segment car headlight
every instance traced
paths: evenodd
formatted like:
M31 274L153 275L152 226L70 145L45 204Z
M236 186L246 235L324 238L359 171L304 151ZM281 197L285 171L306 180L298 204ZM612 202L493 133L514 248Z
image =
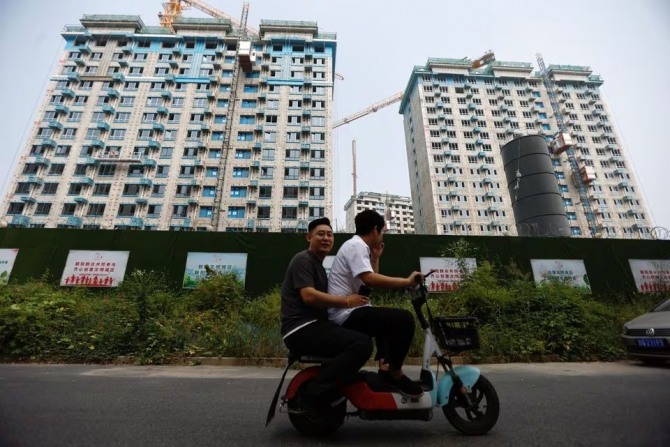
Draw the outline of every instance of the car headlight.
M627 333L629 328L628 326L629 322L625 322L627 323L624 323L623 328L624 333Z

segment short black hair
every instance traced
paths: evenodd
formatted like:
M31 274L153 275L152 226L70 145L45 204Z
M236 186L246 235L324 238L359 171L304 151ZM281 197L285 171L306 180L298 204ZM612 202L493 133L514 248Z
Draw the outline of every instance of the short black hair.
M311 233L317 226L322 225L327 225L332 228L331 224L329 219L325 217L321 218L319 218L314 220L309 223L308 228L308 232Z
M375 228L381 232L385 225L384 217L377 212L371 209L366 209L357 214L354 219L356 231L355 234L359 236L369 234Z

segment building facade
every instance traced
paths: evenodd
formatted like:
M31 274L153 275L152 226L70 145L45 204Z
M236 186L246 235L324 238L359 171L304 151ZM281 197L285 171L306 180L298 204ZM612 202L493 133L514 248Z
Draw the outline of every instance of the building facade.
M412 200L417 234L517 235L517 230L500 151L507 142L522 135L542 135L551 144L559 128L542 74L534 71L532 63L493 61L478 67L469 59L431 59L425 65L414 67L400 106L400 112L403 116ZM554 170L570 226L570 234L579 237L650 237L652 225L640 190L607 106L599 90L604 81L588 67L578 66L549 65L547 71L566 131L574 142L572 159L565 152L552 154ZM572 175L574 169L584 174L579 180ZM581 204L585 198L589 207Z
M344 209L346 213L346 232L355 233L355 225L354 218L360 212L366 209L371 209L376 211L385 217L387 229L388 233L405 234L414 234L414 221L411 198L402 196L372 192L360 192L355 197L351 197L345 205Z
M82 17L80 26L66 26L62 34L66 42L63 58L51 79L39 113L38 123L33 127L14 173L0 217L15 226L164 230L255 231L291 232L306 229L308 220L329 214L332 207L332 144L329 130L337 35L319 32L316 23L264 20L257 35L248 35L232 27L230 20L178 18L171 28L147 27L138 16L91 15Z

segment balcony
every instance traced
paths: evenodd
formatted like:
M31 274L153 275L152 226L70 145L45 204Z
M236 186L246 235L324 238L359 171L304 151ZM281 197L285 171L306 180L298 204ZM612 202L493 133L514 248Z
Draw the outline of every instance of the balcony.
M249 182L249 186L252 187L258 187L258 181L256 180L250 180Z
M299 188L308 188L309 186L309 182L307 181L300 181L299 184Z
M169 114L169 110L164 106L159 106L157 109L157 113L161 115L165 115Z
M161 97L162 97L165 99L172 99L172 93L168 90L162 90L160 93Z
M70 72L72 73L68 73L67 76L68 80L74 82L78 82L80 81L80 77L79 73L75 72Z
M107 92L107 96L110 97L114 98L118 98L120 95L119 91L115 89L108 89Z
M63 130L63 126L59 121L53 120L51 121L49 121L49 128L52 129L59 131L59 130Z
M252 199L248 199L246 203L247 203L247 205L251 207L255 207L256 205L256 200Z
M93 166L98 164L98 162L95 158L91 157L87 157L84 161L84 164L89 166Z
M125 75L122 73L114 73L112 76L113 81L121 83L125 82Z
M311 129L311 127L307 126L302 126L301 131L303 133L310 133Z
M302 143L304 144L301 144L301 149L308 150L310 150L310 144L306 143Z
M75 202L81 204L86 204L89 202L87 198L80 196L78 196L74 198L74 200Z
M174 83L175 83L176 78L174 74L170 73L165 75L165 81L171 84Z
M21 196L20 199L22 202L29 203L36 203L36 199L34 197L27 195L25 196Z
M29 217L22 215L14 215L12 219L12 224L13 226L24 227L28 227L30 223L31 219Z
M105 105L102 107L102 111L106 114L114 115L116 112L114 107L109 105Z
M189 198L187 201L188 205L193 206L197 206L199 203L198 199L194 198Z
M154 139L150 139L149 141L148 139L148 146L149 148L160 149L161 147L161 143Z
M55 112L61 114L69 114L69 108L66 106L62 104L59 104L55 106Z
M65 223L68 227L72 227L79 228L82 226L82 219L79 217L71 216L69 217L68 217Z
M50 165L50 161L43 156L39 155L34 157L34 163L38 165L48 166Z
M165 126L161 123L153 123L152 129L158 132L164 132L165 128Z
M128 223L128 226L141 228L142 227L144 226L144 222L142 218L136 217L131 217Z
M307 201L299 201L298 206L301 207L307 207L309 204L309 202Z
M255 160L251 162L251 167L254 168L260 168L261 162L257 160Z
M105 142L99 139L94 139L93 141L92 139L91 145L94 147L100 148L104 148L105 146Z
M142 197L139 197L135 199L135 202L139 205L144 205L148 204L148 200L147 199Z
M142 160L142 164L143 166L156 167L157 163L156 160L149 158L143 158Z
M33 184L42 185L44 182L42 178L35 176L29 176L25 181L26 183Z
M311 116L311 110L309 109L303 109L302 114L304 116Z
M111 131L110 130L110 125L107 123L103 121L99 121L96 123L96 127L100 130L107 132Z
M73 183L75 183L84 184L89 186L93 186L94 182L92 178L90 177L84 176L82 177L78 177L75 182L74 180Z
M124 53L129 54L133 53L133 49L131 45L127 45L123 47L122 46L121 51Z
M309 169L310 167L310 163L308 162L300 162L300 169Z
M142 178L140 178L138 183L142 186L152 187L153 185L153 183L151 179L144 177Z

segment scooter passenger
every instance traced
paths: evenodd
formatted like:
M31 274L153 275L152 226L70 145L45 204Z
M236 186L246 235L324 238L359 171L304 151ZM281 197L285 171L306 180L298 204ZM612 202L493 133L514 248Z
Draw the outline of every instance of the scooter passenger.
M281 289L281 333L285 344L294 356L304 356L327 357L331 359L322 365L321 374L311 382L298 403L300 411L304 412L306 417L318 420L320 403L325 402L328 395L335 387L337 382L346 384L355 380L357 373L370 357L373 349L371 338L362 332L333 323L328 318L327 308L354 309L368 304L368 298L353 292L341 296L328 293L327 275L322 264L324 259L332 249L334 240L333 231L328 218L320 218L309 223L306 238L309 245L307 249L296 254L289 263Z

